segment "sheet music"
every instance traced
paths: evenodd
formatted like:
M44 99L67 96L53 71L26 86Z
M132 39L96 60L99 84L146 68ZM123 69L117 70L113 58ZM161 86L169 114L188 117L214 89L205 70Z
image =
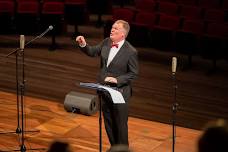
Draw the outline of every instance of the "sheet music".
M109 87L94 83L80 83L80 85L86 87L94 89L98 89L101 88L107 91L108 91L111 96L112 100L114 104L118 104L125 103L125 101L121 93L120 92Z
M106 90L110 93L111 97L112 97L113 103L117 104L120 103L125 103L125 101L121 93L120 92L109 87L104 86L100 86L100 88L102 88Z

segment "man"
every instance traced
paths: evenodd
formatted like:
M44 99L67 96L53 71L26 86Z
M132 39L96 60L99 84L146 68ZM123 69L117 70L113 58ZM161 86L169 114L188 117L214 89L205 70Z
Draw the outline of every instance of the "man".
M68 142L64 141L53 141L50 146L47 152L73 152L72 148Z
M206 128L202 133L198 141L198 152L227 152L228 150L228 124L226 120L222 119L217 119L219 120L211 121L206 125Z
M136 50L130 43L126 41L126 38L130 29L129 25L126 21L122 20L117 20L113 25L110 33L110 37L105 39L99 44L95 46L89 46L86 42L84 37L80 36L76 37L76 41L79 45L81 50L89 56L101 56L101 65L100 73L98 78L98 82L102 84L108 84L114 86L118 88L122 94L125 100L126 104L113 104L111 97L108 93L102 93L102 108L104 119L105 127L111 146L122 144L129 146L128 139L128 101L132 93L132 85L131 87L132 80L136 78L138 74L138 59Z

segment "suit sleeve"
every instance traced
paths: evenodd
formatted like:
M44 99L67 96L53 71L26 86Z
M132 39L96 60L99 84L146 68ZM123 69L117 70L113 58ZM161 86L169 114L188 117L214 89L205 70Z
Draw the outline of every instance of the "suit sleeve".
M93 57L98 56L100 55L101 51L104 41L103 41L97 45L91 46L87 44L85 47L80 47L80 48L83 52L89 56Z

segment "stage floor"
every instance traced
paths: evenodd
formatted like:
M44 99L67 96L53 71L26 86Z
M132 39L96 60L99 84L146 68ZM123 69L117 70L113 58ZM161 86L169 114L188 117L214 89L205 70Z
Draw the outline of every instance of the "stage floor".
M63 104L47 100L29 97L24 97L24 111L25 115L24 119L25 137L23 141L21 136L15 133L18 124L16 95L11 93L4 92L0 92L0 112L1 110L0 119L0 151L12 151L20 149L21 142L24 141L27 151L33 151L37 148L41 151L46 151L41 149L47 149L51 142L58 139L69 142L75 152L99 152L99 133L98 112L94 115L90 116L66 112L64 109ZM172 125L165 124L131 117L129 117L129 136L130 148L135 152L165 152L172 151ZM197 140L201 132L201 131L180 127L176 127L176 137L175 152L197 152ZM102 143L103 151L107 150L110 146L105 132L104 126L102 126Z

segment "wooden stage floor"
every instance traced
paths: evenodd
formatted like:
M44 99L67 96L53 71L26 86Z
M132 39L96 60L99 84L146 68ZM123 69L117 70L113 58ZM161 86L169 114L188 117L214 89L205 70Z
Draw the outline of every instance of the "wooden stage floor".
M25 131L26 131L24 140L27 151L36 151L30 149L39 149L39 151L47 151L39 148L47 148L52 141L57 139L69 142L75 152L99 152L99 134L98 113L92 116L86 116L84 115L66 112L64 109L63 104L51 101L29 97L26 96L24 100L25 126ZM135 152L172 152L172 125L165 124L141 119L129 117L129 136L130 148ZM21 136L14 133L17 127L17 108L16 95L14 94L4 92L0 92L0 112L1 110L0 119L0 151L11 151L20 149ZM196 143L201 131L180 127L176 127L176 139L175 152L196 152L197 148ZM107 150L110 146L103 125L102 129L103 147L103 151ZM6 133L12 131L13 133Z

